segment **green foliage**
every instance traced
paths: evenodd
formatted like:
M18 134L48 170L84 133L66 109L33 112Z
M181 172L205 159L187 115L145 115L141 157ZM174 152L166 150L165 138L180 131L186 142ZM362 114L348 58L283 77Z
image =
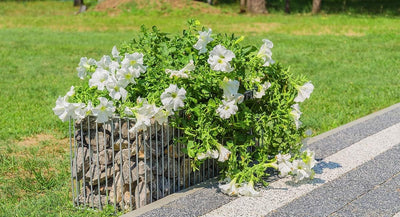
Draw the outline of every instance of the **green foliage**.
M149 30L142 26L140 36L118 47L120 54L144 53L143 63L148 70L125 88L128 92L126 100L113 100L106 90L97 90L97 87L89 87L86 79L84 86L76 87L77 91L70 101L88 104L90 100L96 107L99 103L97 97L105 97L114 102L119 116L126 116L125 108L140 108L139 98L148 100L149 104L154 104L158 107L163 105L160 98L164 91L172 84L186 90L185 104L181 111L175 113L169 124L182 130L186 134L179 138L179 143L188 145L183 149L190 157L195 159L194 169L198 168L203 160L198 160L197 156L208 151L215 150L221 151L221 144L228 147L232 154L227 163L222 166L222 173L241 182L260 181L265 176L269 176L264 171L271 166L269 162L279 153L285 153L298 154L303 136L303 128L297 129L291 112L295 103L294 99L297 95L299 86L303 85L307 80L301 77L294 76L285 68L278 63L268 67L263 66L264 62L261 58L257 47L250 45L242 46L241 42L245 38L224 34L217 34L212 36L213 40L206 46L210 50L218 45L222 45L233 52L236 56L231 63L234 68L233 72L215 71L210 67L208 53L201 53L192 46L198 41L198 30L206 31L205 27L199 28L197 21L189 20L189 29L182 31L182 35L170 35L160 31L156 26ZM224 95L221 85L228 80L240 82L239 93L252 94L262 90L262 84L270 83L271 87L267 89L264 96L260 98L251 98L238 105L238 112L228 118L218 115L217 111L223 103ZM192 59L196 68L189 73L189 78L170 77L166 72L167 69L181 69ZM89 74L93 72L95 68L89 68Z

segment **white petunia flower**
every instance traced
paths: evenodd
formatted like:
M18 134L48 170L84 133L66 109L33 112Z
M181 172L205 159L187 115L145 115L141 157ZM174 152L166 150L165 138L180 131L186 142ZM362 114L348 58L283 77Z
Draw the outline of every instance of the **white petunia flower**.
M290 114L293 116L296 126L297 130L299 128L302 123L300 120L299 120L302 113L300 110L300 108L298 104L295 104L291 106L293 109Z
M165 123L168 123L168 118L172 113L169 111L162 108L156 108L156 112L154 116L155 121L156 121L161 125Z
M112 61L110 56L106 55L102 55L104 56L97 62L97 67L100 67L106 70L109 70L109 67Z
M148 129L146 128L151 126L151 118L155 115L156 111L156 106L153 104L149 104L147 100L148 99L144 99L138 98L138 102L141 106L134 109L136 120L135 126L128 131L133 132L142 130L146 130Z
M223 97L226 101L230 101L234 100L237 103L242 103L244 98L243 94L238 93L239 85L239 81L235 80L231 80L226 77L225 77L222 82L220 86L223 90L224 94Z
M75 109L75 118L76 120L80 120L84 119L87 115L88 110L86 109L88 109L85 103L74 103Z
M125 114L129 116L133 116L134 114L130 108L129 107L125 107L124 112Z
M106 87L109 92L109 96L116 100L122 99L124 101L126 100L128 92L127 92L122 84L120 84L114 76L109 76L108 81L107 79Z
M140 73L144 73L146 72L146 68L143 64L143 56L145 56L141 53L136 53L130 54L126 53L125 56L124 60L121 63L121 68L125 68L132 72L138 72L139 74L138 78L140 75Z
M222 192L230 196L237 196L238 194L238 190L236 180L236 178L234 179L230 182L226 184L220 185L219 186L219 187L221 191Z
M116 46L113 46L111 54L112 54L113 58L115 58L119 63L121 59L120 52L118 51Z
M250 183L242 183L240 187L238 189L238 194L244 196L256 197L261 195L259 191L258 193L254 188L254 185L252 181L248 182Z
M113 114L115 110L115 108L112 101L108 101L107 99L103 97L99 97L98 99L100 100L100 104L94 108L93 107L92 113L96 116L97 116L96 122L99 123L103 123L107 121Z
M264 63L263 66L268 66L276 62L270 57L272 57L272 53L271 49L273 48L273 43L267 39L263 39L263 44L260 49L257 55L259 58L263 59Z
M187 97L185 96L186 92L183 88L178 89L177 85L173 84L169 84L171 85L161 94L161 101L167 110L172 111L177 111L179 108L184 107L184 103L183 100Z
M75 118L75 106L71 103L67 102L66 97L58 97L58 98L56 101L56 106L52 109L55 115L56 115L64 122L68 120L70 119L68 118Z
M313 168L317 162L315 159L315 154L314 152L307 149L305 152L307 153L305 163L309 168Z
M305 164L303 160L299 159L301 160L297 160L293 161L293 167L292 172L294 176L295 181L300 181L306 178L311 178L313 174L313 170L306 164Z
M128 84L133 83L131 84L136 84L135 78L139 77L140 75L140 74L139 70L135 69L131 71L125 68L121 68L123 69L118 69L116 75L119 83L125 88Z
M218 158L219 154L220 153L216 150L207 150L206 153L200 153L197 155L197 159L200 160L208 158L212 158L214 159Z
M293 166L291 162L290 163L290 158L291 158L290 154L284 154L286 155L279 154L274 158L276 158L278 166L278 170L279 170L281 175L283 176L287 176L289 172L291 172Z
M195 64L194 66L193 60L190 60L190 61L185 67L178 71L176 70L167 69L164 71L168 74L170 74L170 78L173 78L174 76L180 78L188 78L189 76L189 72L193 71L195 68Z
M216 111L219 116L224 119L228 119L231 115L237 114L236 113L238 110L238 106L236 104L235 100L229 101L222 100L222 102L223 104L218 107Z
M269 82L263 82L265 83L261 85L261 89L260 87L257 93L256 91L253 96L256 98L261 98L265 95L265 91L271 86L271 83Z
M65 98L66 96L66 100L67 99L75 94L74 86L71 86L70 90L67 92Z
M297 96L294 100L296 102L302 102L306 99L310 97L310 96L313 91L314 87L311 82L308 82L303 85L304 86L299 87L299 86L297 87L298 91L298 95Z
M97 68L95 72L93 73L92 77L89 81L89 86L92 87L97 86L98 90L103 90L107 83L109 75L109 72L106 70L102 68Z
M211 37L212 30L210 29L207 31L199 31L199 38L197 42L193 47L198 50L199 50L199 54L208 52L206 47L209 42L213 41L213 39Z
M230 61L234 58L235 58L235 54L231 51L227 49L223 46L221 45L216 45L210 53L210 55L208 61L211 67L211 69L215 71L230 72L234 70L231 66L229 62Z
M229 159L229 156L231 153L229 150L222 145L219 145L218 149L219 155L218 161L223 162L224 162Z
M91 66L97 65L96 64L96 62L93 58L87 59L87 57L82 57L80 60L79 66L76 68L78 72L78 76L80 79L84 79L87 75L87 72L90 70Z
M94 107L93 106L92 101L89 100L85 110L86 110L86 116L91 115Z

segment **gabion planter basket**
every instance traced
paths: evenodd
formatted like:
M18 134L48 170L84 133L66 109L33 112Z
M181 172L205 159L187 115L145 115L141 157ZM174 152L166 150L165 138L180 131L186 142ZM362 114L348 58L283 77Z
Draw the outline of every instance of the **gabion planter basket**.
M73 205L102 209L104 206L111 205L120 210L133 210L188 187L216 176L218 174L216 161L210 159L205 161L198 171L192 171L191 166L191 160L180 150L185 146L176 142L176 138L182 136L180 130L164 125L154 124L145 131L129 132L135 123L135 119L125 118L114 118L103 124L94 122L97 118L90 116L80 121L70 120L71 177Z

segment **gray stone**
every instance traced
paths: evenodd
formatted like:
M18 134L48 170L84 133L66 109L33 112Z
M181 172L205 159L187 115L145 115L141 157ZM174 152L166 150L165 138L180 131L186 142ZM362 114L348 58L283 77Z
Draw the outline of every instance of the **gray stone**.
M109 121L103 124L103 129L105 129L107 133L114 134L114 138L115 137L119 136L119 124L118 119L114 119L111 121Z
M117 202L115 203L120 203L122 199L123 192L125 192L125 185L123 182L122 177L120 173L117 173L117 174L113 183L113 185L110 192L109 197L109 198L112 203Z
M99 160L99 164L102 165L111 164L112 162L112 155L113 153L111 149L106 149L97 154L94 154L92 160L91 159L92 164L97 164L97 160Z
M86 117L83 119L75 122L75 128L77 129L81 129L85 132L86 132L90 129L96 129L96 117ZM103 124L101 123L97 123L97 127L100 128L101 128ZM89 120L90 123L88 123L88 118Z
M142 207L149 203L150 203L151 199L150 198L150 190L147 184L143 182L139 182L135 189L135 201L137 205L137 207Z
M88 135L85 136L85 140L86 144L90 145L93 152L96 152L104 150L107 148L110 148L110 135L106 133L104 135L104 133L101 129L99 129L97 135L95 130L90 130L90 140Z
M133 157L136 155L136 150L135 148L131 148L129 149L123 149L123 150L116 153L114 157L115 162L119 165L121 165L121 153L122 155L122 164L123 164L128 161Z
M139 162L139 166L137 167L135 162L130 162L128 161L123 164L123 168L122 172L123 176L124 184L129 184L130 180L133 183L137 182L138 178L138 177L142 180L146 180L147 183L151 181L152 179L152 173L150 167L142 161ZM129 174L131 174L131 177L129 177Z
M125 139L120 138L114 142L114 151L118 151L122 149L127 149L129 145L129 141Z
M133 126L134 128L134 123L133 121L129 121L129 125L128 127L128 123L126 120L125 123L124 121L122 125L121 132L122 138L128 140L128 134L129 136L129 140L134 140L136 139L136 135L138 135L134 132L129 132L129 128L130 130Z
M100 183L104 183L102 182L105 181L106 178L111 178L115 176L117 172L119 172L120 169L118 165L116 163L113 167L113 165L107 165L107 168L105 165L101 165L93 164L92 165L88 171L85 176L87 181L90 181L91 178L93 185L98 185L98 182L100 179Z
M164 154L168 155L174 158L177 158L185 156L183 155L185 154L181 151L179 146L173 145L168 145L170 146L166 148L164 152Z
M72 169L73 177L77 178L78 180L82 179L84 173L86 173L89 169L89 156L88 149L85 147L78 147L75 154L73 161Z

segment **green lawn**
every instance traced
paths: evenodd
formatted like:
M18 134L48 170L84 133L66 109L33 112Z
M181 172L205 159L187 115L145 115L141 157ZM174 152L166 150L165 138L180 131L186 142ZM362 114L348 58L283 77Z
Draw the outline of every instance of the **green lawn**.
M105 12L90 12L75 16L71 2L38 2L24 3L0 2L0 177L0 216L56 216L99 215L99 213L74 209L69 194L69 148L64 138L68 130L67 125L58 120L51 110L55 105L57 97L66 93L70 86L80 82L75 70L80 58L84 56L99 59L102 55L110 53L112 46L131 39L143 23L148 26L157 25L164 31L178 33L188 18L196 18L215 32L226 32L246 35L246 42L260 45L263 38L268 38L274 42L273 59L290 67L293 73L306 75L316 86L311 98L302 105L302 122L313 130L315 135L329 130L381 109L400 102L400 22L398 18L361 15L356 16L336 15L312 16L305 14L284 15L279 13L266 16L237 15L228 8L222 9L221 13L205 14L200 12L210 6L204 5L202 10L196 8L178 9L166 8L165 14L153 11L146 18L141 9L125 10L107 17ZM30 145L23 145L18 140L37 134L54 134L56 139L46 138L41 142Z

